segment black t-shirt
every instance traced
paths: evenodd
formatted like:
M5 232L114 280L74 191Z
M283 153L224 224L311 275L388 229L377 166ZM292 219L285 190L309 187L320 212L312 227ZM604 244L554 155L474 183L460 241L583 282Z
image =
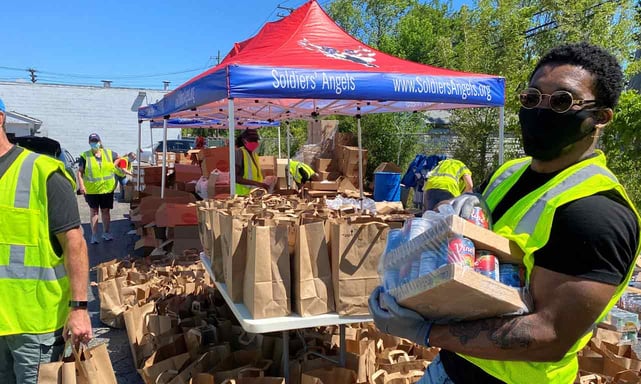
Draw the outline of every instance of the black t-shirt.
M639 224L635 215L626 202L616 191L612 190L575 200L558 208L553 219L549 240L544 247L535 252L535 265L556 272L613 285L618 285L624 280L629 266L633 263L639 240ZM495 223L504 215L507 210L523 197L538 188L559 173L541 174L528 168L492 212L492 218ZM501 383L501 381L487 374L483 370L452 352L443 350L441 356L445 370L455 383Z
M48 209L50 240L53 248L57 255L62 255L62 248L55 235L80 226L81 224L76 196L71 183L61 172L55 172L47 179L47 189ZM0 182L2 182L2 178L10 166L24 149L14 145L7 153L0 157Z

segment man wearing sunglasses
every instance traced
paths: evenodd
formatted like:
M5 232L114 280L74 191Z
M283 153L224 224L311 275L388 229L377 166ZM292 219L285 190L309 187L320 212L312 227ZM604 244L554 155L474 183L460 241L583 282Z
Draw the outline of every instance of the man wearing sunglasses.
M600 134L610 121L623 86L623 76L617 60L604 50L586 43L557 47L541 58L530 78L529 87L518 95L522 105L519 113L524 149L528 157L510 161L500 167L481 189L492 214L495 231L517 243L525 251L526 286L532 297L534 306L529 314L440 325L398 305L390 295L376 289L370 299L370 307L377 326L383 330L422 344L442 347L441 352L429 367L420 383L573 383L578 371L577 353L589 342L594 328L618 300L631 278L636 257L639 253L640 217L624 189L607 167L604 154L595 148Z

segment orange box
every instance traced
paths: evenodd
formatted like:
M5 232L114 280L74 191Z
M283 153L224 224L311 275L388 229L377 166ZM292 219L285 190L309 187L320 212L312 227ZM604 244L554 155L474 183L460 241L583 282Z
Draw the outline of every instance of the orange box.
M229 172L229 147L222 147L218 148L208 148L205 157L204 157L201 165L202 167L202 175L207 178L211 172L215 169L225 172Z
M197 210L196 205L171 203L163 203L158 209L155 214L155 222L157 227L171 227L189 225L198 225Z
M186 183L194 180L198 180L201 177L202 173L201 167L197 165L189 165L176 163L174 167L175 177L175 182L182 182Z

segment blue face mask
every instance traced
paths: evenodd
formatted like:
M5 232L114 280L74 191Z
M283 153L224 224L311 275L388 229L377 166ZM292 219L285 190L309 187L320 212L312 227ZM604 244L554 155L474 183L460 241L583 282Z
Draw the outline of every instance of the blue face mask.
M100 143L98 142L91 142L90 145L91 149L100 149Z

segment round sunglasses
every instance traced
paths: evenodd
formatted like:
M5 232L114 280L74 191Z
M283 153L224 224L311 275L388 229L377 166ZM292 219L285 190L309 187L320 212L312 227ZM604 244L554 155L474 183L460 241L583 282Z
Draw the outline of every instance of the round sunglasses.
M575 105L581 106L585 104L596 102L598 100L580 100L582 99L575 100L570 92L561 90L553 92L552 94L542 94L537 88L528 88L519 93L519 100L522 106L527 109L532 109L538 107L541 103L544 96L548 98L550 109L558 113L563 113L569 110Z

